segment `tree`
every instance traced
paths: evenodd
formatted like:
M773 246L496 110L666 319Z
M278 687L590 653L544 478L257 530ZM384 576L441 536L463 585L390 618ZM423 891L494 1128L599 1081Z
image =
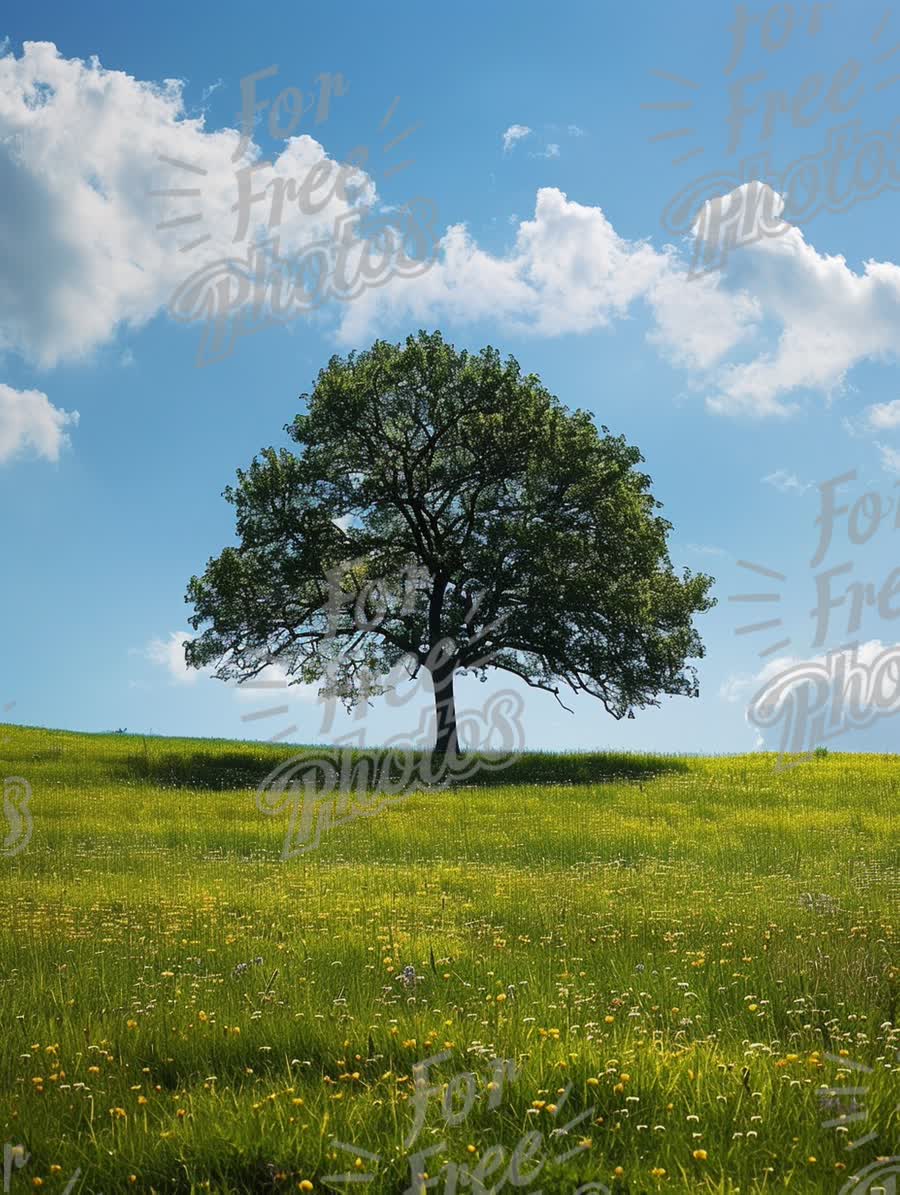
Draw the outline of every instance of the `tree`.
M367 351L332 357L287 432L298 450L266 448L223 495L235 508L239 545L225 548L189 586L186 599L195 607L190 623L200 636L186 644L186 660L195 667L213 664L220 679L245 681L276 661L295 683L328 680L323 691L351 703L384 691L384 675L404 662L411 677L430 672L435 704L437 752L457 753L454 677L460 673L498 669L559 697L562 688L595 696L615 719L659 703L660 694L698 696L696 672L686 661L704 654L691 617L712 607L707 575L676 575L667 553L668 522L659 516L640 452L581 410L569 411L532 375L523 376L517 362L488 347L475 355L457 351L439 335L422 332L397 346L379 340Z

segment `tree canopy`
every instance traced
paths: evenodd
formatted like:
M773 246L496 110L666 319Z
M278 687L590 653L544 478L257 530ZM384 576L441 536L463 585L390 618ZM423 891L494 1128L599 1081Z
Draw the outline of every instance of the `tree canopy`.
M369 350L331 358L287 430L295 448L264 449L224 492L235 508L238 543L209 561L203 576L191 578L187 594L197 638L186 644L186 660L195 667L214 664L217 677L243 682L275 662L296 682L325 682L325 690L351 703L382 691L384 677L402 663L411 675L430 672L435 696L437 750L454 752L457 748L453 680L459 672L500 670L561 699L564 692L591 694L616 719L660 703L661 695L698 695L697 671L687 662L704 654L691 618L713 606L708 575L675 572L666 549L670 524L661 516L639 451L581 410L570 411L533 376L489 346L474 354L457 350L438 334L421 332L400 345L377 341Z

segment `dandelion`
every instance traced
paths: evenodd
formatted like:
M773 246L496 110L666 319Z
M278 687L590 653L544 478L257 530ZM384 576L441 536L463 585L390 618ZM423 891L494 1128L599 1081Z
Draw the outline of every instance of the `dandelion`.
M707 1151L703 1149L697 1149L693 1151L692 1157L697 1161L706 1161L708 1157Z

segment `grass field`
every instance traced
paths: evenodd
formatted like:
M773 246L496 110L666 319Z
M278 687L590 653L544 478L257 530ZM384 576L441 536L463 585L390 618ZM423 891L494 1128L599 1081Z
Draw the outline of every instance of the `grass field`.
M0 858L4 912L0 922L0 1115L8 1190L228 1192L354 1189L327 1177L350 1173L370 1192L515 1190L572 1193L591 1181L613 1192L839 1192L880 1159L900 1153L897 917L900 897L897 819L900 761L894 756L830 756L778 773L771 755L704 759L596 756L525 756L488 786L424 793L326 834L317 851L281 861L286 821L256 809L254 786L289 750L249 744L86 735L0 726L0 775L23 776L32 787L33 836L20 854ZM415 1064L439 1053L447 1057L427 1068L417 1092Z

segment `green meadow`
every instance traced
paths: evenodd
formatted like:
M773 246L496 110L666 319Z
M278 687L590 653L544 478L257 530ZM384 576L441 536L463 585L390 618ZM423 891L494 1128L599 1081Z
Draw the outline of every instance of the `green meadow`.
M893 756L830 755L781 771L772 755L711 758L525 754L508 769L448 790L424 791L325 833L317 849L282 860L287 818L257 809L255 786L295 749L199 740L86 735L6 726L0 728L0 776L20 776L30 784L33 831L23 850L0 857L4 914L0 920L0 1104L6 1190L61 1192L453 1191L600 1192L859 1192L900 1148L898 759Z

